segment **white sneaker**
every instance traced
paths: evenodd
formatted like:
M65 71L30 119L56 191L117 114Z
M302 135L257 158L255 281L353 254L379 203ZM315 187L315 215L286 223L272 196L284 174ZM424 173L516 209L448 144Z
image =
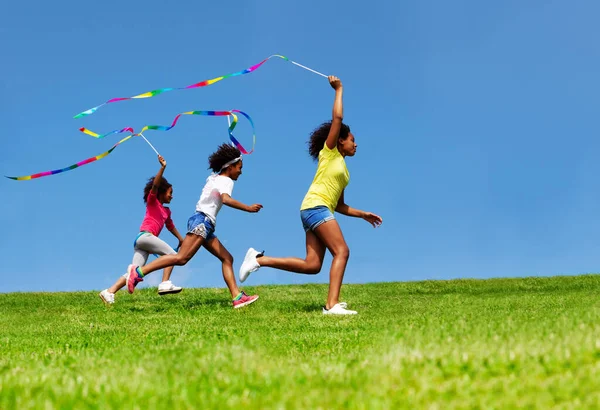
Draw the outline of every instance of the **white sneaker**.
M247 278L249 274L259 269L261 267L257 261L257 256L259 255L263 256L264 252L257 252L254 248L250 248L247 252L243 262L239 270L239 276L240 282L244 282Z
M342 302L335 305L331 308L328 311L324 306L323 310L323 314L326 315L354 315L358 313L355 311L346 309L347 304L344 302Z
M173 294L181 292L183 288L173 285L171 281L165 281L161 283L160 283L158 287L158 294L161 295L169 294Z
M109 305L114 304L115 298L115 294L108 291L108 289L105 289L99 293L99 296L106 305Z

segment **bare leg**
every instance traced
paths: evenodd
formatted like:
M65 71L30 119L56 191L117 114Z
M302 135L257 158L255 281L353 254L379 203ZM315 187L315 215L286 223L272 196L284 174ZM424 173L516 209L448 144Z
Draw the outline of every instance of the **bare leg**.
M328 296L326 309L329 309L339 302L339 296L344 274L349 256L349 249L346 243L338 223L336 220L331 220L322 224L315 229L315 233L325 245L332 255L333 259L330 271L330 279Z
M108 292L115 294L113 293L115 293L126 285L126 280L122 275L109 289L108 287Z
M303 259L293 257L279 258L264 256L257 259L258 262L261 267L270 267L291 272L305 274L315 274L319 273L322 267L325 252L326 248L324 243L311 231L306 231L306 257Z
M164 282L169 281L174 267L173 266L169 266L164 269L162 281Z
M316 274L320 272L323 262L326 247L334 257L331 265L329 291L327 300L326 309L329 309L339 302L339 296L345 270L349 256L349 250L337 221L332 219L320 225L315 229L314 233L310 231L306 232L306 246L307 254L305 259L295 258L276 258L264 256L257 259L260 266L269 267L298 273L311 274Z
M240 292L235 279L233 268L233 257L225 247L221 243L218 238L215 237L204 243L204 247L213 255L219 259L222 263L222 269L223 277L230 291L233 300Z
M180 266L185 265L196 253L204 243L204 238L198 235L188 233L184 239L178 253L171 255L166 255L154 260L141 268L145 276L157 270L177 265Z

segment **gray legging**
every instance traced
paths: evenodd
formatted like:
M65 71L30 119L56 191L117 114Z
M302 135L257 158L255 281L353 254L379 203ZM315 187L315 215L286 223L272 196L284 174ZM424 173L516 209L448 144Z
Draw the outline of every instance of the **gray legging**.
M134 254L132 264L140 267L145 265L150 254L155 254L161 256L175 254L177 253L172 247L159 238L150 233L143 233L136 239L134 246ZM123 276L127 276L127 272L126 274Z

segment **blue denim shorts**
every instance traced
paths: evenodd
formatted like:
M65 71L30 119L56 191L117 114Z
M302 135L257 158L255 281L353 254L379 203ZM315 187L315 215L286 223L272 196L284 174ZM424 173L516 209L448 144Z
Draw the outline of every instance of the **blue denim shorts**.
M301 210L300 214L304 229L306 231L312 230L312 231L325 222L335 219L334 216L327 206L317 206L317 207Z
M214 235L215 227L213 223L209 217L205 214L201 212L197 212L188 219L187 232L196 235L200 236L207 240L212 239L217 237Z

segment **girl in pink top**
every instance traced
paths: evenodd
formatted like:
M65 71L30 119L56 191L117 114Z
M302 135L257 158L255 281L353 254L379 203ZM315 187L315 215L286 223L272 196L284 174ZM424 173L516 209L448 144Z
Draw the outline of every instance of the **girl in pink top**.
M141 266L145 265L150 254L161 255L168 255L177 254L174 249L158 237L164 226L182 243L183 239L172 221L170 209L162 205L171 202L173 195L173 187L163 176L166 165L165 158L158 156L161 167L155 177L150 178L144 189L144 201L146 205L146 213L138 234L134 242L134 254L132 263ZM183 288L173 285L170 279L173 267L164 268L163 279L157 290L160 295L180 292ZM111 287L100 292L99 297L107 304L114 304L115 293L126 285L126 277L122 276Z

